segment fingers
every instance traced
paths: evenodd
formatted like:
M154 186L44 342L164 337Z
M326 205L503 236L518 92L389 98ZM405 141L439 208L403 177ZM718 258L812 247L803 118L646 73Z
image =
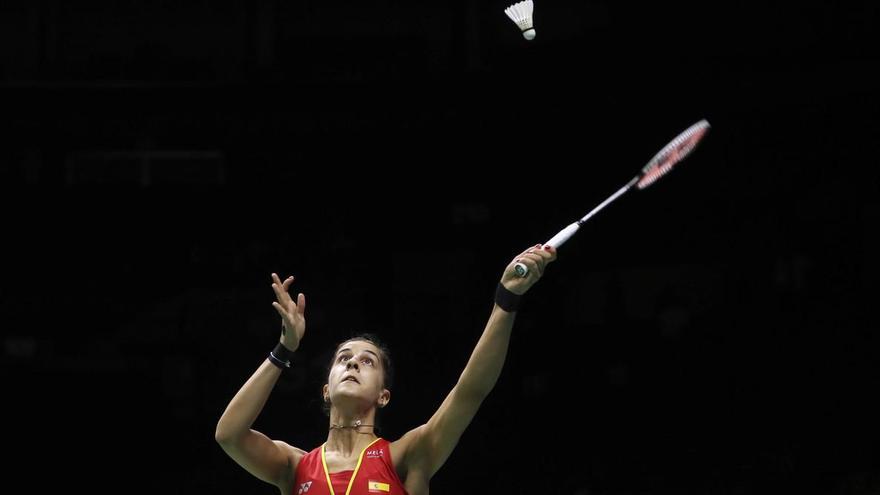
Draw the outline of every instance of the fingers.
M306 304L306 299L304 294L299 292L297 300L297 310L300 315L303 315L305 310Z
M519 256L522 256L528 254L536 254L540 255L543 259L555 260L556 256L556 249L549 245L536 244L536 245L529 248L522 252Z
M521 257L527 254L533 253L538 251L539 250L541 245L539 244L534 245L536 246L532 246L528 248L519 254L518 257Z
M277 283L272 283L272 288L276 296L277 301L281 303L286 307L289 305L290 301L289 295L281 289L281 286Z
M543 275L545 268L545 261L540 255L533 253L526 255L526 259L532 260L537 268L537 272L539 276Z
M287 311L277 302L272 302L272 305L283 319L285 319L289 318L289 315Z
M557 252L555 247L548 245L543 245L542 255L547 254L549 255L549 258L547 258L548 262L551 262L556 260L557 256Z
M502 280L527 280L526 284L521 286L526 290L541 277L542 277L547 265L556 260L556 251L555 247L548 245L537 244L521 252L505 270ZM516 264L520 264L527 269L524 274L521 268Z
M294 280L294 276L290 276L283 282L282 287L282 288L286 293Z
M528 259L533 261L538 268L538 274L542 275L546 265L556 259L556 250L552 246L539 244L526 250L519 256L518 260Z
M290 276L285 279L283 284L276 273L271 273L272 281L280 286L286 291L293 282L295 278L294 276Z
M285 320L289 320L297 315L304 315L306 303L306 299L304 293L299 293L295 303L288 292L288 290L295 279L292 275L288 277L282 282L276 273L271 273L272 282L271 286L276 296L277 302L273 302L272 305Z
M530 256L538 249L540 245L537 245L530 247L525 250L515 257L513 261L514 264L518 263L523 262L524 259L530 259L535 260ZM529 271L533 271L534 269L533 265L522 263L529 268Z
M272 273L271 276L273 281L272 286L273 291L275 292L276 298L286 309L288 307L293 303L287 291L290 285L293 281L294 277L289 277L282 283L276 273Z
M517 259L516 258L515 262L521 263L527 267L529 275L533 274L542 275L542 271L543 269L538 263L534 257L534 255L527 254Z

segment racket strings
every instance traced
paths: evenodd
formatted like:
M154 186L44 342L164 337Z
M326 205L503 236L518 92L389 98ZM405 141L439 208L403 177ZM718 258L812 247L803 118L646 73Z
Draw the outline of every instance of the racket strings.
M662 165L653 167L653 169L646 173L639 181L637 185L638 189L643 189L651 185L673 168L674 163L667 162Z
M686 157L694 150L709 128L707 120L702 120L687 129L674 139L652 158L642 170L642 174L637 184L638 189L644 189L652 184L671 170L675 165Z

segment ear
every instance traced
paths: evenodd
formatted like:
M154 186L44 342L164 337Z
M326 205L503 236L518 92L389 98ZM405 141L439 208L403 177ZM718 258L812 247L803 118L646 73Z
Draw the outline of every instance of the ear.
M391 394L388 389L383 389L379 396L377 403L378 407L382 408L386 406L390 402Z
M325 402L329 402L329 384L324 384L322 388L322 393L323 401Z

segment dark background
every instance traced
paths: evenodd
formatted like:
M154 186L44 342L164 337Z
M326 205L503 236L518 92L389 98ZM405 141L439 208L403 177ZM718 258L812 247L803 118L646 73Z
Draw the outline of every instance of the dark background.
M598 216L560 250L560 257L524 302L502 378L432 485L433 493L687 494L880 493L875 305L878 241L878 3L733 4L536 1L537 39L527 43L503 13L506 2L198 1L10 0L0 5L0 177L3 210L1 312L5 480L34 489L167 493L276 493L233 463L213 440L214 425L230 399L274 344L279 329L268 274L294 274L308 298L308 331L293 369L283 376L255 428L309 451L326 439L326 423L317 400L329 351L352 332L371 330L385 337L395 354L398 377L382 435L394 439L428 419L458 377L490 311L493 288L505 264L524 247L545 240L624 184L665 142L702 117L714 127L693 157L651 189L631 193Z

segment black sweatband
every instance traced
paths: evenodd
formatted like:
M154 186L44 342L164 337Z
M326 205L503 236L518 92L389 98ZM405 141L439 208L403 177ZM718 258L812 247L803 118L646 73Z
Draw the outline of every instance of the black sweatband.
M291 365L291 359L294 353L295 352L291 351L280 342L279 342L273 350L269 354L268 358L272 363L280 368L289 368Z
M514 293L505 288L501 282L497 286L494 298L495 303L502 309L507 312L513 312L517 311L522 296Z

